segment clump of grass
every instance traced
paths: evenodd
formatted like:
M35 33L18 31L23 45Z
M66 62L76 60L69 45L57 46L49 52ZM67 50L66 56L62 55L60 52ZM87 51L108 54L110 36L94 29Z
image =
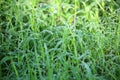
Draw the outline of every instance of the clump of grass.
M0 79L3 80L119 80L120 70L120 10L119 1L109 0L111 1L104 0L100 1L100 0L62 0L21 0L5 0L7 1L0 0L0 58Z

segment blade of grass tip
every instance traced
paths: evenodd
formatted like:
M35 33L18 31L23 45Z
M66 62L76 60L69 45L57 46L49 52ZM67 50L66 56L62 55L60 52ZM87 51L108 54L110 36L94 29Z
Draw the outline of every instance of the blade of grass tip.
M40 77L42 80L42 76L40 67L38 55L37 48L36 49L37 45L35 40L34 39L34 44L35 54L36 62L38 69Z
M77 0L75 0L75 7L74 18L74 27L76 30L76 19L77 15L76 17L77 11Z
M15 72L17 79L19 79L19 76L18 71L15 65L12 57L10 57L11 59L12 66Z
M120 56L120 50L119 49L120 48L120 13L118 15L119 22L118 21L117 38L116 39L117 54L118 54L118 56ZM120 12L120 11L119 11ZM120 58L120 57L119 58Z
M60 5L61 1L62 0L57 0L57 5L58 13L59 19L61 16L61 3Z
M71 27L68 28L71 34L72 38L72 42L74 49L74 53L77 61L78 63L77 55L78 57L77 52L76 42L75 35L77 34L73 33L73 31L69 28Z
M74 52L77 62L78 62L77 56L78 57L77 53L77 49L75 36L77 34L73 33L70 29L70 31L72 35L72 43L74 48Z
M115 76L115 75L110 72L109 71L108 69L109 74L108 72L108 74L115 80L117 80Z
M84 62L83 63L83 64L86 69L86 76L91 80L93 80L92 73L90 68L88 64Z
M53 80L52 75L53 77L53 71L52 66L51 68L52 62L50 60L50 56L48 52L48 49L46 43L44 43L45 52L47 60L46 58L46 60L47 70L48 68L47 76L49 77L46 77L50 80Z
M104 1L102 1L102 6L98 0L96 0L96 2L99 6L102 11L105 12L104 7Z
M27 64L27 69L28 73L27 74L29 75L27 76L29 80L31 79L32 71L31 73L31 68L29 62L29 57L27 55L25 56ZM29 54L29 53L28 52L28 54Z
M2 64L7 61L12 59L11 58L10 56L7 56L3 58L0 62L0 64Z

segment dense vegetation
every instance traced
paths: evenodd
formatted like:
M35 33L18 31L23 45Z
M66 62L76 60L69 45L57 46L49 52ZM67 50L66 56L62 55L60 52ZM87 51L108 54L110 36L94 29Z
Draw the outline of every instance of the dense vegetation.
M0 80L119 80L120 78L120 0L0 0Z

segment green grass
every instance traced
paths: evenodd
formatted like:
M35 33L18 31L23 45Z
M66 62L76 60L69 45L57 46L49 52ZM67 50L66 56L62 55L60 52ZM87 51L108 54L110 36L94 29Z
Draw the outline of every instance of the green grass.
M0 0L0 80L119 80L120 78L120 5L120 0L113 1L115 0L9 0L3 1L5 0Z

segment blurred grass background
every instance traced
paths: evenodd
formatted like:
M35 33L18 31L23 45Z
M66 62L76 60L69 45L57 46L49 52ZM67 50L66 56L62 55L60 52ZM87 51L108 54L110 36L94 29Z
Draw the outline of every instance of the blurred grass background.
M0 80L119 80L120 70L120 0L0 0Z

